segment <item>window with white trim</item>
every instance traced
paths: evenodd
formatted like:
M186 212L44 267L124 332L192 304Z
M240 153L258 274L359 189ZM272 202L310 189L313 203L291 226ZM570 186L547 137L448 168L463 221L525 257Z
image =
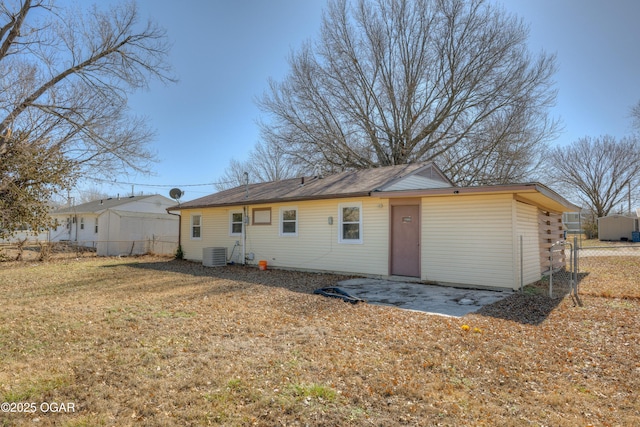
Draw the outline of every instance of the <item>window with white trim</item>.
M298 211L297 207L284 207L280 209L280 236L298 236Z
M197 214L199 215L191 215L191 238L194 239L201 239L202 220L201 215Z
M243 219L243 211L231 211L230 214L230 223L229 234L232 236L237 236L242 235Z
M363 243L362 222L362 207L361 203L341 203L339 206L339 243L351 243L358 244Z
M84 219L84 217L81 217L80 220L80 229L83 230L84 230L85 226Z
M98 219L96 216L95 221L94 232L97 233L98 233Z

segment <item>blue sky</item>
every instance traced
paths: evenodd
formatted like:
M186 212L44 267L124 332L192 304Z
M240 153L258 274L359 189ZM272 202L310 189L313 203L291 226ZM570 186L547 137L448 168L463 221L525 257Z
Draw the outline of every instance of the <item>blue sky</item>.
M170 60L179 79L176 85L152 84L149 90L130 96L130 107L134 113L145 117L157 135L151 146L160 161L153 166L153 176L132 176L112 177L117 182L135 183L134 192L167 194L171 186L180 186L185 192L184 201L215 192L213 185L196 185L217 182L231 159L243 160L259 138L257 122L261 114L254 101L265 91L269 77L280 81L288 71L287 56L305 41L317 38L325 0L138 0L141 18L150 18L166 29L172 44ZM557 54L559 70L556 76L558 96L554 114L562 119L564 131L553 144L567 144L581 137L608 134L621 137L631 133L630 107L640 100L640 49L636 46L640 36L640 0L506 0L501 2L507 11L517 14L530 26L529 47L534 54L542 50ZM111 195L131 193L131 185L86 183L84 187L95 187Z

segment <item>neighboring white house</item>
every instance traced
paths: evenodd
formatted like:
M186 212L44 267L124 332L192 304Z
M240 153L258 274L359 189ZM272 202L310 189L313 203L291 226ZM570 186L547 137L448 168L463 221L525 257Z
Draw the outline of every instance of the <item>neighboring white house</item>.
M583 212L564 212L562 218L563 223L568 234L580 234L584 232L585 225L589 223L589 218L590 214Z
M181 213L181 243L186 259L209 262L211 257L229 262L256 264L265 260L269 266L292 269L335 272L382 277L392 276L413 277L423 281L466 286L515 289L540 279L542 271L548 270L549 247L563 237L562 212L580 210L543 184L534 183L473 187L455 187L433 163L384 167L341 173L324 177L307 177L241 186L183 203L170 209Z
M0 244L14 244L18 242L24 241L25 239L29 242L46 242L48 239L48 231L40 231L36 233L30 230L18 230L10 237L4 239L0 239Z
M624 240L629 241L633 241L633 232L640 231L638 217L632 214L629 215L613 214L605 217L598 218L598 238L602 241L619 241Z
M172 199L159 195L147 195L101 199L75 206L58 209L51 214L58 224L57 228L50 231L49 240L53 242L64 241L74 242L79 245L96 249L98 255L105 256L140 254L151 252L162 254L174 253L178 244L179 221L178 216L167 213L166 209L176 203Z

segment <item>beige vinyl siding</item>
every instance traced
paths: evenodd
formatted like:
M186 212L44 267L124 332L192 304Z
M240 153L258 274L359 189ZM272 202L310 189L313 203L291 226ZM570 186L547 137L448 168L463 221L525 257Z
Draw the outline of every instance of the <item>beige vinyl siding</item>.
M518 286L514 281L512 208L513 196L509 195L446 197L423 197L422 218L422 279L442 283L464 284L491 287L501 287L514 288Z
M181 232L182 248L186 259L198 261L202 261L202 249L206 247L228 247L228 256L231 256L234 245L236 241L241 239L240 236L230 236L229 231L230 209L226 208L207 208L195 210L183 210L181 213ZM201 237L198 239L191 239L191 215L201 215ZM238 248L234 253L238 254Z
M253 208L271 208L272 216L272 225L249 225L246 229L246 254L253 253L255 258L247 263L256 264L261 260L266 260L269 266L300 269L358 273L370 275L388 275L388 203L377 198L367 197L253 205L249 206L249 217ZM201 261L203 247L226 246L230 256L236 241L241 240L241 236L229 236L229 213L238 208L207 208L195 210L183 210L182 215L182 232L183 250L187 259ZM345 203L360 203L362 207L362 244L339 244L339 205ZM283 207L297 209L298 236L280 236L280 211ZM202 214L202 238L198 240L190 240L190 214ZM236 247L235 254L241 253L241 247ZM332 217L333 224L329 224L329 217Z
M520 285L520 236L522 236L523 256L523 286L532 283L540 279L541 273L540 253L538 223L538 208L521 202L514 201L516 212L516 220L515 245L517 257L514 260L517 275L516 282Z

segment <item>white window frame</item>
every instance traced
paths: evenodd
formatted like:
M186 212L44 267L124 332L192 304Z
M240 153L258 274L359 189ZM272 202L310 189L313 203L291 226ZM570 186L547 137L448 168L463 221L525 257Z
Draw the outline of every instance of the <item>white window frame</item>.
M242 230L245 226L244 221L244 214L243 210L233 210L229 212L229 236L242 236ZM240 223L241 225L241 231L239 232L234 232L233 229L233 225ZM234 222L233 219L234 214L241 214L241 218L242 218L240 222Z
M99 220L97 216L95 219L94 230L95 234L99 233L98 232Z
M342 244L363 244L363 217L362 202L347 202L339 204L338 215L339 220L338 223L338 242ZM343 224L354 224L357 222L344 222L343 217L343 209L350 207L358 208L359 212L359 219L357 223L359 226L359 239L345 239L343 236Z
M279 217L279 232L280 236L285 237L297 237L299 229L299 212L297 206L289 206L285 207L281 207ZM295 211L296 220L285 220L288 222L293 222L295 225L295 232L285 232L284 229L284 221L285 223L284 214L285 211Z
M81 217L80 220L80 230L84 230L85 228L85 226L84 217Z
M190 215L190 236L191 240L201 240L202 238L202 234L203 228L202 226L203 222L202 218L202 214L198 213L195 213ZM199 236L195 237L194 234L194 227L198 227L199 229ZM199 218L199 223L198 225L194 225L194 218L197 218L195 217Z

